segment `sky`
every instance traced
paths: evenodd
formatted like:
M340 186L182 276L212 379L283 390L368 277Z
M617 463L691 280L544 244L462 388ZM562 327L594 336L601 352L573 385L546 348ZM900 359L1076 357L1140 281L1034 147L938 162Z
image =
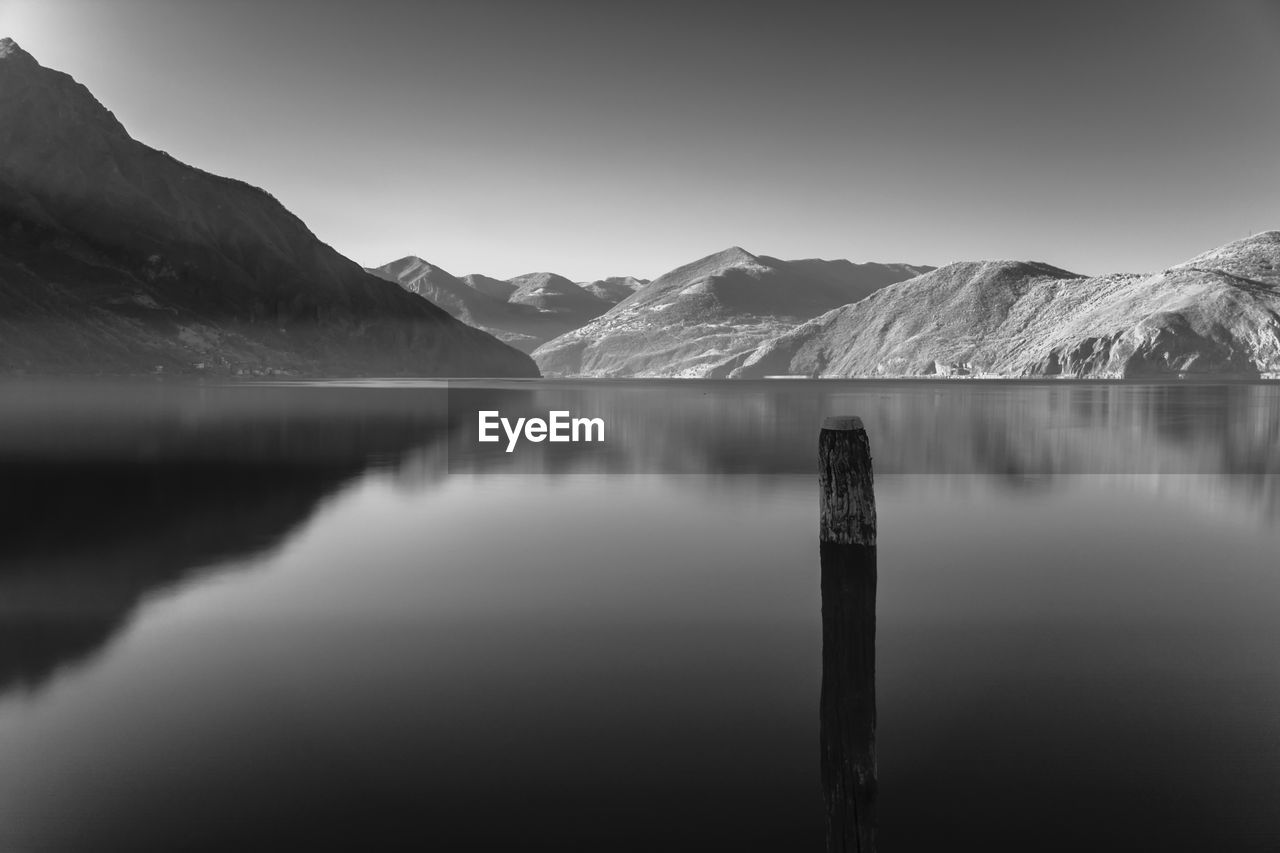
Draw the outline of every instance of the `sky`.
M576 0L360 0L0 0L0 29L45 65L68 72L92 91L138 139L203 169L263 186L340 252L369 267L414 253L458 275L475 272L504 277L545 269L583 280L615 275L651 276L735 244L757 254L930 264L986 258L1041 260L1084 274L1158 270L1248 233L1280 228L1280 0L1125 2L735 2Z

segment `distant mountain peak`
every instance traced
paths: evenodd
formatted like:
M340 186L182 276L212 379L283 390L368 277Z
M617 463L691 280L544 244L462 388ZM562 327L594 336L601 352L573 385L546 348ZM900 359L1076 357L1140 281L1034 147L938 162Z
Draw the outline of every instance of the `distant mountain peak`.
M30 53L25 50L11 37L0 38L0 72L13 73L19 72L23 75L21 79L34 72L46 71Z
M652 284L657 286L653 292L660 292L667 285L676 284L679 288L697 279L719 275L730 269L750 266L762 268L768 266L767 261L738 246L733 246L680 266L658 277Z
M420 282L428 279L438 283L445 282L452 284L462 285L461 281L447 270L416 255L408 255L369 271L383 278L390 276L389 280L393 280L415 293L419 292L419 287L409 286L413 282Z
M1265 231L1232 241L1203 253L1173 267L1174 270L1193 268L1214 270L1237 276L1273 284L1280 283L1280 230Z
M437 266L424 259L419 256L413 255L408 255L391 262L384 266L388 266L423 268L438 269Z
M1010 278L1037 277L1068 278L1079 278L1079 275L1043 262L1000 259L988 259L976 261L959 261L944 265L935 271L940 278L959 277L987 280L1000 280Z
M579 287L575 283L563 276L553 272L543 271L537 271L515 276L506 280L510 283L515 284L523 288L532 287L544 287L549 286L558 288Z
M372 276L318 240L305 224L266 192L237 180L211 175L135 140L89 90L64 72L42 66L8 38L0 42L0 215L5 225L0 243L0 371L129 373L144 371L238 375L537 375L532 360L426 302Z
M33 131L47 135L39 154L61 155L64 149L86 148L86 137L99 133L128 138L127 132L111 112L95 98L89 90L66 73L43 66L12 39L7 37L0 40L0 107L7 113L5 119L14 126L25 126L24 138L31 136ZM0 135L0 145L14 146L18 144Z
M1219 256L1242 253L1257 249L1265 249L1280 246L1280 230L1272 230L1258 233L1226 243L1216 248L1203 253L1197 257Z
M534 351L535 360L551 375L723 377L735 358L827 310L862 300L875 291L918 274L921 268L906 265L854 264L813 259L792 261L752 254L739 246L732 246L666 272L624 298L599 319L548 342Z
M1280 244L1280 230L1269 230L1257 233L1239 240L1233 241L1227 245L1245 246L1260 245L1271 245Z
M747 251L740 246L734 245L723 250L708 257L708 259L714 259L722 261L726 263L750 263L759 261L759 257Z
M13 58L29 60L33 58L16 43L11 37L4 37L0 39L0 59L9 59Z

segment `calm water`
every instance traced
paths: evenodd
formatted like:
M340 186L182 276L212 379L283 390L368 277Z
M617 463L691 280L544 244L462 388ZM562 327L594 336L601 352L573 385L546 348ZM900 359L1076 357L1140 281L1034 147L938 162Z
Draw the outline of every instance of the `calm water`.
M331 386L6 385L0 396L0 850L280 849L285 846L459 850L822 850L825 828L818 746L822 645L814 462L817 428L825 414L861 414L875 453L880 530L876 649L881 850L1276 850L1280 834L1280 386L957 383L687 383ZM608 421L603 446L525 445L512 455L474 441L477 408L527 415L561 407Z

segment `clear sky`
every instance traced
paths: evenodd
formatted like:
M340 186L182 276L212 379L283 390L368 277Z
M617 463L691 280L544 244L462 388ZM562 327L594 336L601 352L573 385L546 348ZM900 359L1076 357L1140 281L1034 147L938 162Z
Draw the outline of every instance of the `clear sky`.
M548 269L579 279L625 274L650 276L734 244L764 255L930 263L983 258L1041 259L1082 273L1159 269L1249 232L1280 228L1280 2L1273 0L1050 2L685 2L600 0L436 0L432 2L277 0L0 0L0 28L46 65L66 71L88 86L137 138L186 162L266 188L338 250L367 266L415 253L457 274L481 272L501 277Z

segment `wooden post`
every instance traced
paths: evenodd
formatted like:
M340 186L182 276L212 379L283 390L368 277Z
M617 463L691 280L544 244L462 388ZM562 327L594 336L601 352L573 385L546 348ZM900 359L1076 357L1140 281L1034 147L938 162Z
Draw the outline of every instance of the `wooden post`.
M821 518L820 541L825 543L876 546L876 515L869 441L860 417L828 417L824 421L819 441L819 475L821 495Z
M823 634L823 666L820 708L821 773L827 814L827 850L831 853L874 853L876 848L877 798L875 675L876 545L876 517L869 443L860 419L853 417L826 418L818 441L821 497L820 545Z

